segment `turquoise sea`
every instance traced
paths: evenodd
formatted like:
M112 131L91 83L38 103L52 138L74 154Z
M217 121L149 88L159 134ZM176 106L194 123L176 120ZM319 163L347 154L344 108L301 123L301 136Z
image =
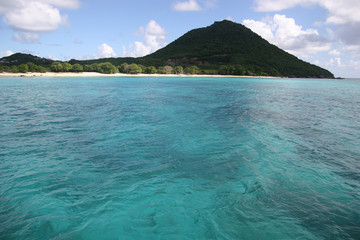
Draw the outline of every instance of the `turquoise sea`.
M165 239L355 239L360 239L360 80L270 79L225 78L133 77L45 78L0 78L0 239Z

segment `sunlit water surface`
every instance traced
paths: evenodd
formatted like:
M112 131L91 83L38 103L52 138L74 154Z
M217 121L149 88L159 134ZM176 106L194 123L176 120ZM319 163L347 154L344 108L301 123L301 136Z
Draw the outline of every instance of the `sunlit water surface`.
M352 80L272 79L207 78L93 78L0 78L0 239L246 239L360 239L360 81Z

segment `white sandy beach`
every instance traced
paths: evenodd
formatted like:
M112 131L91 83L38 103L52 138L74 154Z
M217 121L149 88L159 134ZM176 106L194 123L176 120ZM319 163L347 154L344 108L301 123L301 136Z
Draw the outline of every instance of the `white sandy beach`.
M78 73L70 72L49 72L43 73L33 72L29 72L27 73L0 73L0 77L223 77L246 78L273 78L275 77L263 76L248 76L226 75L196 75L176 74L126 74L122 73L110 74L104 74L96 72L82 72Z

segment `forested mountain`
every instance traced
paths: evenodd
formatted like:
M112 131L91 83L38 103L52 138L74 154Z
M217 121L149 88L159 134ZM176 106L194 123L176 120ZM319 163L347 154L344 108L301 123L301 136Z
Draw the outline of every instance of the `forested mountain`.
M270 43L244 26L230 21L225 20L220 22L216 22L210 26L192 30L182 36L165 47L147 56L138 58L108 58L88 60L71 60L67 62L55 62L51 60L37 57L27 54L15 54L11 56L0 59L0 69L17 71L15 70L25 71L27 65L32 63L41 67L42 70L46 69L54 71L97 71L107 73L121 72L136 73L142 72L149 73L178 73L240 75L276 76L287 77L304 77L327 78L334 78L333 74L327 70L303 61Z
M53 60L48 59L35 56L31 55L32 54L15 53L13 55L1 58L0 61L0 72L12 72L16 73L21 72L21 73L30 72L45 72L49 70L53 61Z
M0 59L0 65L7 66L19 65L24 64L31 62L37 65L46 66L50 66L53 61L53 60L48 59L35 56L34 56L30 54L16 53L10 56L4 57Z
M307 77L321 77L334 78L333 74L326 70L315 65L305 62L277 47L271 44L249 29L242 25L229 21L225 20L220 22L216 22L211 26L192 30L168 45L154 53L143 58L150 59L172 65L196 65L204 69L211 69L237 71L241 71L245 74L251 72L261 75Z

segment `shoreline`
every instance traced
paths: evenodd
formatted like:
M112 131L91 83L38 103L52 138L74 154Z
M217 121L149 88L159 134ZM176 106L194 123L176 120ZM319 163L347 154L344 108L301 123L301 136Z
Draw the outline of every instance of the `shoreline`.
M130 74L120 73L110 74L106 74L95 72L82 72L78 73L70 72L48 72L44 73L32 72L26 73L0 73L0 77L217 77L240 78L280 78L282 77L264 76L256 76L234 75L202 75L174 74Z

